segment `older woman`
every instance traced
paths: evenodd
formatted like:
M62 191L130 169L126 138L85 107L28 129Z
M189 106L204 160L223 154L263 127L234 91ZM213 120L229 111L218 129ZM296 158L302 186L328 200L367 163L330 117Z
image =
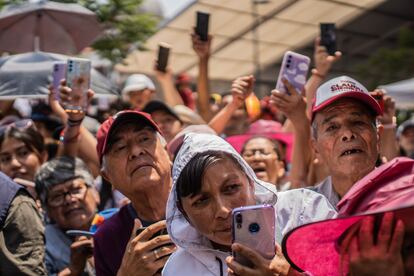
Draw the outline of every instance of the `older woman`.
M232 245L231 222L231 213L234 208L242 206L267 203L275 206L276 214L275 236L278 244L288 230L304 223L333 217L336 213L324 197L305 189L283 192L276 194L274 185L263 182L257 178L254 172L237 152L226 142L217 136L206 134L187 134L176 157L173 168L173 187L167 205L167 228L172 240L179 248L170 258L163 270L163 275L223 275L228 271L240 275L273 275L279 273L286 276L290 268L288 264L284 258L278 245L276 245L276 254L272 260L265 259L253 250L239 244ZM230 256L232 250L249 257L254 264L254 268L248 268L238 263Z

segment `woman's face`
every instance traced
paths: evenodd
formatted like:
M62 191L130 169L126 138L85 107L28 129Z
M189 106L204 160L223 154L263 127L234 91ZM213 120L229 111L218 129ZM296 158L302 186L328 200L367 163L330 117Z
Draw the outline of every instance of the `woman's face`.
M284 170L283 161L280 161L277 153L274 148L274 144L268 139L259 137L250 140L246 144L243 151L242 156L251 167L254 171L256 175L260 180L271 183L276 184L279 178L283 176Z
M36 153L31 149L23 142L14 138L6 138L1 145L0 152L0 170L12 179L19 178L30 181L34 181L34 176L36 172L42 163L40 155Z
M254 189L253 183L250 183L244 172L230 160L224 159L218 161L207 168L204 173L201 190L199 194L193 196L189 196L181 199L182 206L191 224L202 234L214 243L225 246L230 246L232 241L231 227L232 223L231 213L234 208L255 204Z

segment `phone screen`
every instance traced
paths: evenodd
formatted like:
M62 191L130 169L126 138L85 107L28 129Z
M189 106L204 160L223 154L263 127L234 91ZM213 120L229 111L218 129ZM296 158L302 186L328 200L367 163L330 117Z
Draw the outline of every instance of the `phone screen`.
M208 13L197 11L196 26L196 34L199 35L201 40L203 41L207 41L208 39L208 35L209 17L209 13Z
M157 70L162 72L166 72L166 67L167 67L170 49L170 45L169 45L165 43L160 43L158 52L157 69Z
M330 55L335 55L336 50L336 40L337 42L336 35L335 24L333 23L320 23L321 39L321 45L325 46L326 47L329 54Z

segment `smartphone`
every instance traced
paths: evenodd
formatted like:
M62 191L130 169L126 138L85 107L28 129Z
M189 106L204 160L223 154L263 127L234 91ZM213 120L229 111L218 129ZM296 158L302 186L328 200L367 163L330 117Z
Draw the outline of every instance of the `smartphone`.
M250 248L256 251L267 259L272 259L275 254L275 214L274 207L270 205L256 205L254 206L247 206L233 209L232 214L232 231L233 243L237 242ZM238 263L250 267L254 267L251 261L243 256L233 252L233 256Z
M58 90L60 83L61 80L65 78L66 72L66 68L67 62L65 61L57 61L53 63L52 82L53 89L55 93L55 99L59 100L59 90Z
M282 63L276 85L276 89L284 93L290 94L282 81L282 77L283 78L287 79L296 89L300 94L302 91L306 83L306 80L309 69L310 62L310 58L304 55L290 51L287 51L284 55Z
M195 31L202 41L207 41L208 39L209 18L210 14L208 13L197 11L196 16L196 27Z
M158 51L157 70L162 72L166 72L166 67L167 67L170 50L171 46L169 44L162 42L159 45Z
M68 235L74 237L80 236L93 237L93 233L88 231L76 230L67 230L66 233Z
M165 228L163 229L162 229L155 233L151 238L152 239L158 236L163 235L168 235L167 229ZM139 228L138 228L136 232L136 236L137 236L144 231L147 227L141 227Z
M328 51L329 55L335 55L336 50L337 52L336 39L335 24L333 23L320 23L320 29L321 45L326 47L327 51Z
M64 103L65 110L75 112L79 112L81 111L86 112L87 102L87 93L90 86L91 64L90 60L86 59L74 58L70 58L67 62L66 78L67 86L72 89L71 97L71 101Z

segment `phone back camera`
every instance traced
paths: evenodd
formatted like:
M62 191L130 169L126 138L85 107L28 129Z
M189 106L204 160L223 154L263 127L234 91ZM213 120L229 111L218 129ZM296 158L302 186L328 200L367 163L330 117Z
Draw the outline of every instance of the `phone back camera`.
M285 66L288 68L290 68L290 65L288 64Z
M260 227L259 224L255 223L251 223L249 226L249 232L254 233L256 233L260 231Z
M242 225L242 215L243 214L240 213L236 214L236 220L235 218L236 222L237 228L240 229Z

